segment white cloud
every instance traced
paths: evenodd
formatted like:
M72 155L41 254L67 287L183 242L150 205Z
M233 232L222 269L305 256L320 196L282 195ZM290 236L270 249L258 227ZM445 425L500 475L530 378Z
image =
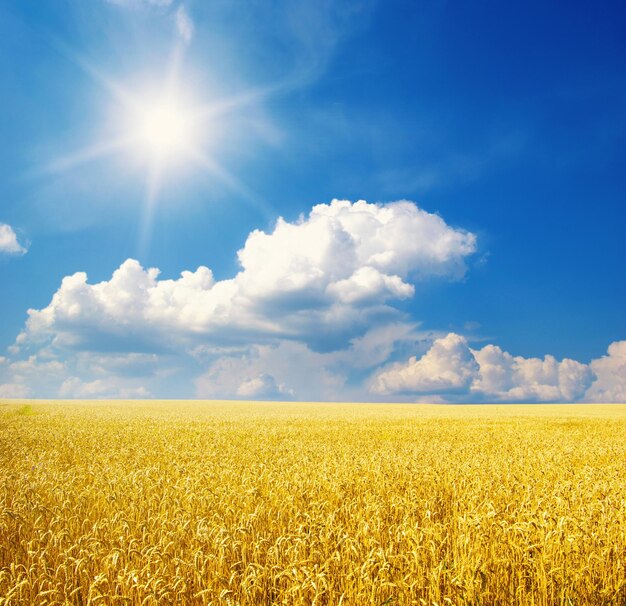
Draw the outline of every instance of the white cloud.
M150 393L144 386L132 387L125 387L116 385L110 378L104 379L98 379L90 381L83 381L76 377L71 377L64 380L59 389L58 394L60 398L75 399L100 399L104 398L139 399L152 397Z
M346 378L333 365L333 354L324 354L311 351L305 344L287 341L282 341L275 345L253 345L243 354L219 358L210 365L207 371L196 379L197 397L206 398L241 398L264 397L276 399L322 400L338 400ZM263 396L253 395L253 391L259 393L264 390Z
M23 376L28 377L35 374L41 376L45 374L56 374L63 371L65 365L57 360L43 361L37 356L31 355L28 359L14 362L9 365L15 376Z
M418 394L429 393L457 394L463 399L483 399L487 401L527 401L531 402L554 401L577 401L583 397L592 380L592 372L589 367L574 360L566 359L559 361L547 354L543 359L515 357L494 345L488 345L479 350L470 349L464 337L451 333L445 337L435 340L429 350L421 358L412 357L405 363L399 363L375 373L370 383L370 391L381 394L410 393Z
M31 389L27 386L22 384L16 383L5 383L0 385L0 398L25 398L30 397L32 393Z
M436 276L462 277L466 269L464 258L476 251L475 235L449 227L439 216L422 211L413 203L404 201L383 205L335 200L331 203L314 206L308 218L292 223L279 219L274 232L269 235L257 230L250 234L244 248L237 254L245 271L239 276L241 289L246 296L265 299L303 294L330 301L357 300L365 293L368 301L410 296L412 292L405 281L410 276L418 280Z
M327 292L337 298L340 302L349 304L366 302L380 297L382 293L388 293L384 297L401 299L413 296L415 287L406 283L397 275L389 276L383 274L375 268L366 266L358 269L348 278L333 283L328 286Z
M55 359L48 359L43 351L36 354L30 355L23 359L13 360L3 364L0 368L0 383L11 385L11 391L31 395L56 394L58 386L65 376L67 369L65 363Z
M177 10L175 15L175 19L177 31L183 41L187 44L191 42L194 32L194 24L184 6L181 5Z
M308 217L292 223L279 219L273 232L253 231L237 255L242 269L234 278L216 282L207 266L183 272L177 280L159 280L157 268L145 269L132 258L124 262L109 281L91 285L82 271L65 278L46 309L30 311L25 331L18 338L19 347L49 341L56 347L88 350L151 351L167 342L173 348L210 340L218 345L239 340L247 343L289 338L332 349L344 347L371 326L398 313L388 302L412 296L418 283L432 277L461 278L466 271L465 258L476 250L475 235L449 226L439 216L425 212L412 203L404 201L383 205L334 200L314 207Z
M27 253L27 248L21 245L18 241L17 236L12 227L8 224L0 223L0 253L21 255Z
M525 358L518 356L514 357L493 345L488 345L473 353L480 366L480 371L472 386L472 390L494 399L505 401L577 401L583 396L592 379L592 374L588 366L570 359L564 359L560 362L550 355L540 358Z
M413 349L420 336L416 332L417 325L408 323L400 322L396 323L385 323L379 326L374 326L363 335L352 340L349 348L335 353L335 359L333 363L340 364L355 369L370 369L388 361L394 352Z
M184 272L177 279L161 279L157 268L144 269L136 260L128 259L105 281L90 285L84 272L65 277L46 308L28 311L28 322L5 358L0 358L0 394L6 397L140 397L157 396L261 399L337 400L506 401L626 401L626 342L612 343L607 355L586 365L570 359L515 357L493 344L474 350L460 334L425 334L396 306L399 301L419 294L422 282L432 279L459 279L466 273L466 258L476 250L476 237L405 201L386 204L336 201L317 206L293 223L280 218L271 232L253 231L238 254L240 271L229 279L216 281L208 266Z
M120 354L116 353L96 354L89 352L79 352L74 359L74 368L81 374L89 374L98 377L108 377L113 376L127 378L145 378L158 374L160 361L156 354L140 353L130 353Z
M27 324L10 350L10 361L0 375L1 382L29 385L41 395L59 394L65 397L118 397L144 386L154 394L173 381L195 385L200 397L248 397L318 399L353 399L362 393L361 382L366 372L412 346L417 338L414 325L393 304L418 292L422 281L430 279L458 279L466 273L465 259L476 250L475 235L449 226L439 216L423 211L411 202L377 203L338 201L319 205L293 223L280 218L271 232L252 231L238 255L241 270L230 279L216 281L210 269L202 266L175 279L160 279L158 268L146 268L129 258L105 281L90 285L84 271L65 277L46 308L28 311Z
M590 365L592 370L597 378L586 393L585 398L590 401L597 402L626 402L626 341L618 341L612 343L608 349L608 355L592 361Z
M387 369L376 374L371 383L370 390L374 393L382 394L405 393L431 393L460 391L468 389L478 370L478 365L464 338L451 332L447 337L435 340L432 346L421 358L411 357L407 363L398 363Z
M422 336L415 331L415 325L397 323L374 327L363 336L354 339L345 349L323 353L314 351L304 343L284 340L270 345L254 345L230 351L217 351L217 358L210 362L207 370L196 379L196 396L203 398L225 398L252 397L248 391L259 384L255 379L262 377L279 387L273 391L271 399L293 399L311 401L346 401L371 400L372 396L363 390L363 380L371 369L388 360L391 355L415 344Z
M272 399L289 397L293 395L293 391L287 388L282 384L277 384L275 378L266 373L262 373L254 377L247 378L240 384L236 392L237 396L245 399L250 398L256 399L263 398L267 398Z
M89 382L83 382L76 378L72 377L63 381L59 390L59 396L62 398L95 398L102 397L107 391L107 386L105 381L101 380L96 380Z
M88 352L60 352L54 353L49 349L40 349L37 353L20 360L9 361L0 365L0 383L6 393L54 397L64 397L91 398L95 397L118 398L132 398L147 397L150 393L145 384L160 385L160 380L172 372L162 364L155 354L118 354L112 353L99 355ZM62 356L66 359L61 360L55 355Z

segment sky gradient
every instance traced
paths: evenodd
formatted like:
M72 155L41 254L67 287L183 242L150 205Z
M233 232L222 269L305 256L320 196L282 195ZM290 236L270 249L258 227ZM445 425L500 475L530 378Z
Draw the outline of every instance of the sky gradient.
M269 2L142 0L44 1L0 2L0 315L0 397L131 397L463 402L626 401L626 237L626 45L623 3L376 1Z

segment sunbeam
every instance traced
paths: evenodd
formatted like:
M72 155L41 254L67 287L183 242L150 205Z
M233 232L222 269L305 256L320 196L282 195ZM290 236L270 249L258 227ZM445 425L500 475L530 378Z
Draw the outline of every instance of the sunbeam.
M161 180L161 173L160 158L155 157L151 165L147 175L145 197L142 212L138 243L138 253L140 257L144 257L149 252L149 248L152 235L155 208Z
M241 199L249 203L267 219L271 217L272 213L271 208L265 203L261 197L256 194L241 181L230 173L223 167L212 157L195 148L189 148L186 151L190 159L198 166L217 179L231 190L239 195Z
M52 173L56 173L68 171L84 164L104 158L126 150L137 143L137 135L126 135L121 137L107 141L100 142L68 155L59 157L50 162L44 166L43 172Z

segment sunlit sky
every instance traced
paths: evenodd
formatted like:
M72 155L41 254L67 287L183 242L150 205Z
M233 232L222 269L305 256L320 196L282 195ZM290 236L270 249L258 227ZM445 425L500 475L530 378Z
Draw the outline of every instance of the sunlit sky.
M0 3L0 397L91 398L126 397L465 402L626 401L626 237L626 10L622 2L576 2L314 1L26 0Z

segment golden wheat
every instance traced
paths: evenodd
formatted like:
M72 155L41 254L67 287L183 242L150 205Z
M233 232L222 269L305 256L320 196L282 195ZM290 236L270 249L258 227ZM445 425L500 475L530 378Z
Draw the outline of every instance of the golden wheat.
M624 406L456 407L412 405L367 405L151 402L137 403L3 403L0 414L0 604L241 605L263 604L574 605L626 604L626 410Z

